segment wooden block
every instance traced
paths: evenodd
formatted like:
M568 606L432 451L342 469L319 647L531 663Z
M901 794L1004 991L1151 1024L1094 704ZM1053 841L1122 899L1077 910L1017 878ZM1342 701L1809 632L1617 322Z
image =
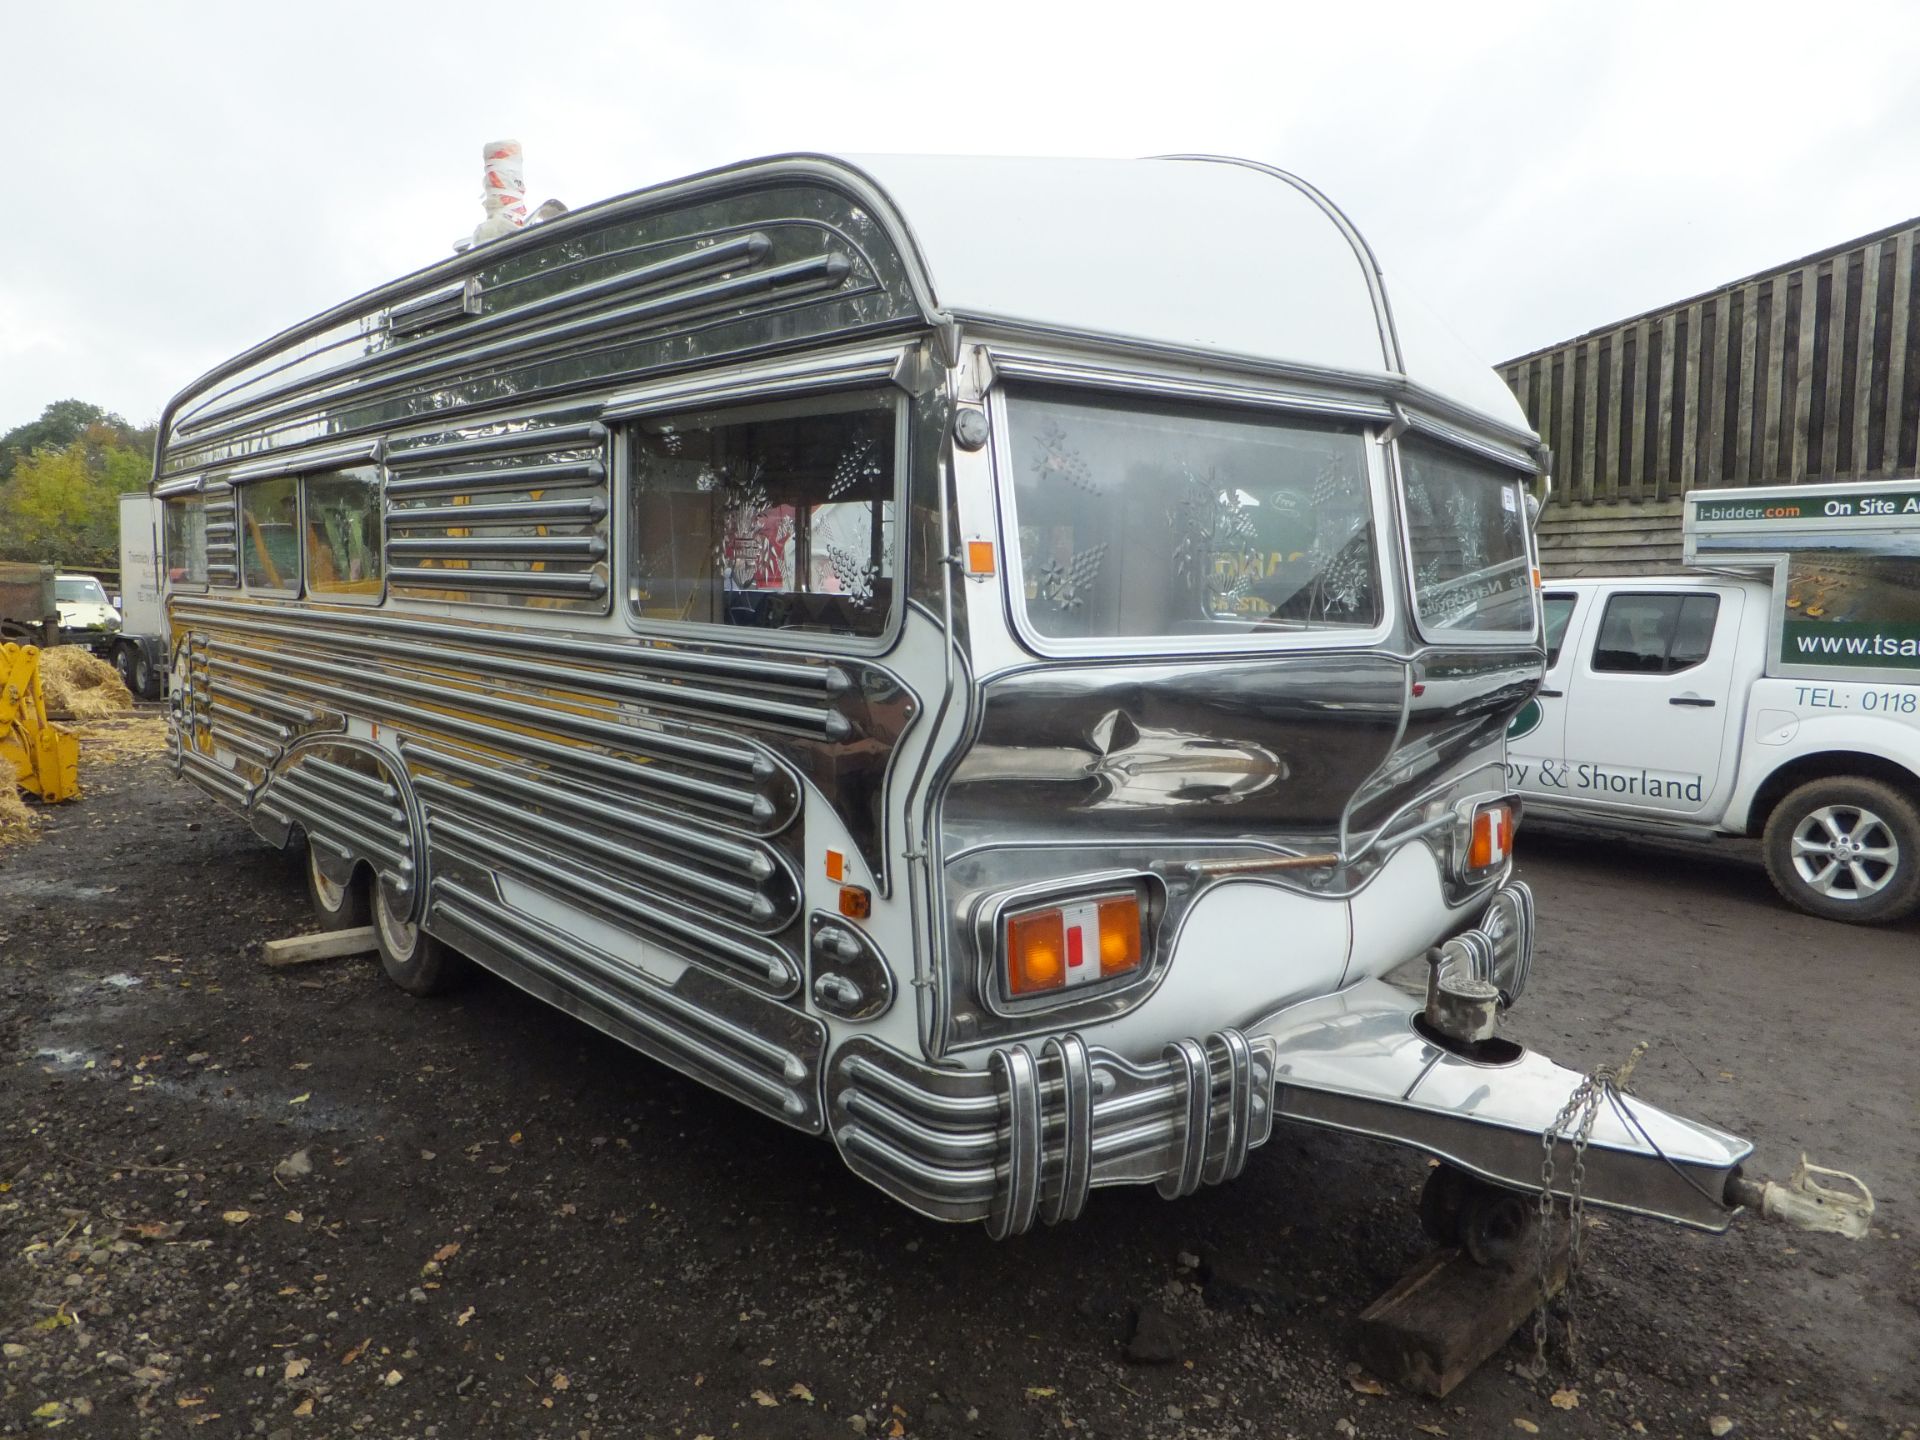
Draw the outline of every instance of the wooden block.
M285 967L322 960L370 953L378 948L372 926L354 928L268 941L263 944L263 962L270 967Z
M1482 1363L1499 1350L1530 1317L1540 1300L1540 1281L1534 1255L1513 1271L1490 1269L1475 1264L1463 1251L1449 1248L1427 1255L1360 1315L1359 1358L1371 1374L1439 1399L1445 1397ZM1549 1295L1557 1295L1566 1283L1566 1230L1557 1226L1548 1284Z

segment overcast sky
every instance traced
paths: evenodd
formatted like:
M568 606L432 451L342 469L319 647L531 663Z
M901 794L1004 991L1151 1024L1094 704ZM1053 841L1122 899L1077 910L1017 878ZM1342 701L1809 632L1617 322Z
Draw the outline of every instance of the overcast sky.
M400 273L443 258L479 218L480 144L500 136L523 141L530 198L582 204L733 160L798 149L1122 156L1198 150L1251 156L1295 170L1342 204L1383 257L1491 363L1920 213L1920 3L1477 3L1056 4L762 3L746 0L324 5L0 0L8 190L0 233L0 433L72 395L144 422L207 367L281 328Z

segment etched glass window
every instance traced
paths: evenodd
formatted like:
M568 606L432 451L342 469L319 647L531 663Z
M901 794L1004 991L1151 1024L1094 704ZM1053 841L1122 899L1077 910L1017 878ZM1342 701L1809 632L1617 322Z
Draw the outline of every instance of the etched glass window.
M300 547L297 535L298 509L297 480L291 476L253 482L235 488L240 496L241 533L239 539L243 578L246 588L298 592L300 580Z
M1237 637L1374 627L1382 616L1364 439L1357 430L1146 402L1015 393L1008 403L1011 469L1018 535L1019 585L1029 624L1047 638Z
M1419 627L1428 638L1489 637L1532 639L1535 633L1531 564L1528 553L1525 494L1519 473L1424 440L1406 438L1399 444Z
M305 476L307 586L312 595L378 601L382 591L382 536L381 499L377 471L369 466Z
M192 495L166 501L164 507L164 548L168 582L172 584L202 586L208 583L207 533L204 503L199 495Z
M630 604L642 619L871 636L886 629L896 579L894 527L898 406L890 396L844 396L641 421L633 435Z

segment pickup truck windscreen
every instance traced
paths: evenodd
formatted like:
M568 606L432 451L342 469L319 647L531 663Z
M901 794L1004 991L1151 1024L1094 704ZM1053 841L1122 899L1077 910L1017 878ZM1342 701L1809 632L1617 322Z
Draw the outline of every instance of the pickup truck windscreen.
M1515 472L1428 441L1407 437L1400 448L1414 593L1420 630L1429 639L1469 638L1531 640L1536 633L1522 476Z
M1179 405L1017 392L1008 401L1011 483L1018 540L1015 590L1031 631L1048 640L1190 637L1283 640L1290 633L1372 629L1383 619L1364 437L1359 429L1221 412Z

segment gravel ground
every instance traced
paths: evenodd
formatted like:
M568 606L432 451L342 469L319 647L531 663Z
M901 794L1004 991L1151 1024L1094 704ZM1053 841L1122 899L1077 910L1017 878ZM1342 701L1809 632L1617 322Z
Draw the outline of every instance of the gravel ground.
M1314 1132L1279 1133L1238 1183L1171 1206L1147 1191L1100 1191L1079 1224L1006 1243L918 1219L847 1173L830 1146L761 1120L486 977L448 1001L409 1001L360 960L267 971L256 942L310 928L298 870L148 756L89 768L84 800L48 814L40 842L0 856L0 1434L454 1437L805 1436L1712 1436L1920 1437L1920 1047L1920 927L1860 932L1787 912L1743 853L1526 833L1520 854L1544 917L1535 981L1513 1028L1570 1065L1617 1062L1643 1038L1642 1095L1757 1138L1759 1170L1783 1176L1801 1152L1864 1175L1882 1201L1873 1236L1859 1245L1746 1223L1718 1238L1612 1217L1589 1230L1577 1361L1559 1350L1551 1379L1527 1379L1528 1342L1516 1340L1443 1403L1381 1390L1351 1364L1354 1318L1423 1251L1413 1207L1426 1165L1417 1157Z

